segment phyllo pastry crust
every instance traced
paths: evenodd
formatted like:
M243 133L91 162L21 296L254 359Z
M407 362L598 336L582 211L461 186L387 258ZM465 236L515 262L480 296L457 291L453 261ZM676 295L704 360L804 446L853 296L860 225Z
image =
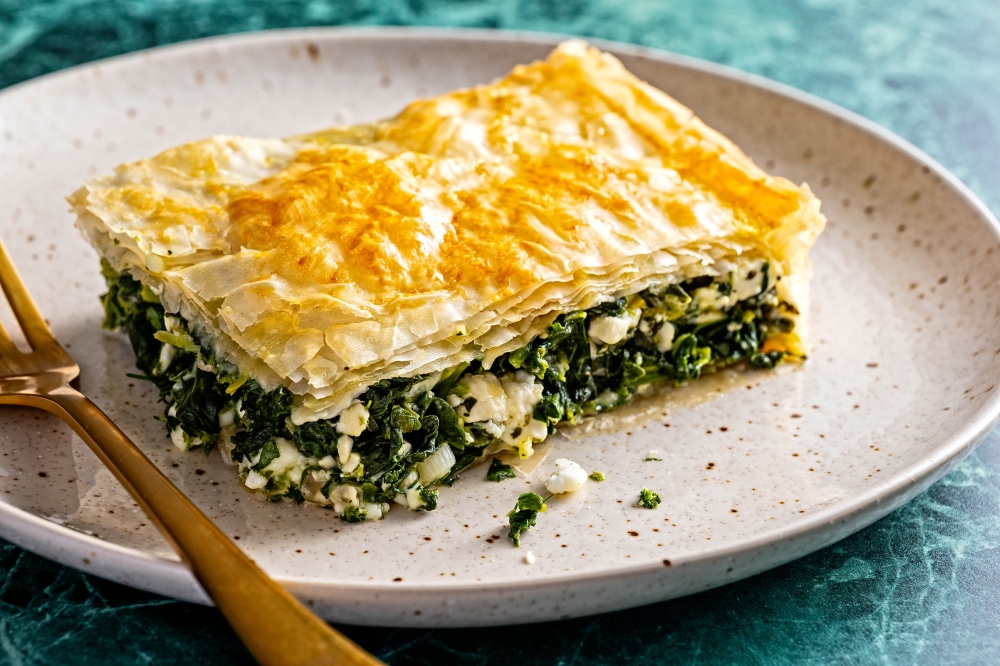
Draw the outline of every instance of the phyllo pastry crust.
M80 227L106 261L108 325L128 329L144 372L161 385L171 434L184 448L223 441L253 487L337 506L342 515L383 514L389 500L448 477L419 470L447 447L453 479L456 453L512 448L524 455L558 423L621 404L655 381L695 379L702 370L743 361L769 368L785 357L802 358L801 334L809 276L807 253L825 223L810 189L764 173L738 148L676 101L627 72L618 60L576 40L561 44L546 61L520 67L494 83L414 102L390 120L281 139L217 137L180 146L88 182L70 198ZM204 374L218 386L215 427L177 414ZM282 398L263 435L244 405L266 396ZM412 493L411 508L428 507L430 494ZM388 450L368 461L361 450L369 443Z

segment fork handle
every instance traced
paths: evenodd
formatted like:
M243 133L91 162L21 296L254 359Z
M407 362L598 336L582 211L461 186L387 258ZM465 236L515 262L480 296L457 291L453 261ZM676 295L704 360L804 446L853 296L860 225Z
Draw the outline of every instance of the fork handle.
M45 409L66 421L115 475L173 546L261 666L304 666L336 664L373 666L381 663L317 617L269 577L227 537L181 492L93 402L67 385L43 395L20 395L10 402Z

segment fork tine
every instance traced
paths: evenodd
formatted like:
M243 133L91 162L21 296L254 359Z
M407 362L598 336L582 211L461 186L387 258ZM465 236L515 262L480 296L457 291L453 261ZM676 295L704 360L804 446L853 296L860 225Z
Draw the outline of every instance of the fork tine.
M37 349L55 344L55 339L48 326L40 314L25 287L1 239L0 240L0 284L6 296L28 342L32 348Z
M20 365L16 361L24 355L17 349L1 321L0 324L0 376L4 375L19 374Z

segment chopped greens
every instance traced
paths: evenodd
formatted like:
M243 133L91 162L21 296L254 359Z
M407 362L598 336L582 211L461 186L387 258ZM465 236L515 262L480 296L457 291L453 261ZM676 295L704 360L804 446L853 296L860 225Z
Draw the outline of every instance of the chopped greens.
M364 509L359 508L353 505L349 505L345 510L342 518L345 522L352 523L366 522L368 512Z
M523 493L519 496L514 508L507 514L510 528L507 536L512 539L515 546L520 548L520 535L535 525L538 513L547 511L546 503L553 495L543 498L534 492Z
M639 504L643 507L649 509L655 509L661 502L660 496L656 493L645 487L643 487L639 494Z
M498 482L506 479L515 478L516 475L511 466L503 463L499 459L493 458L489 469L486 476L487 480Z
M110 289L101 299L105 309L104 327L127 332L142 378L154 382L166 407L162 420L173 443L184 450L200 446L206 455L218 447L237 464L246 485L273 500L309 501L331 507L348 523L383 517L393 501L414 510L434 511L439 501L437 486L454 484L461 472L497 449L518 450L525 458L557 425L625 404L651 383L696 380L703 372L743 361L757 368L771 368L794 350L793 307L779 301L766 262L738 281L733 276L701 277L678 284L650 287L639 293L559 316L544 332L519 349L500 356L487 371L478 360L445 370L428 383L429 375L386 379L371 385L356 399L348 427L337 416L294 426L290 418L294 397L283 387L266 389L232 364L217 357L208 338L177 314L166 313L156 292L102 260L102 272ZM524 413L482 417L483 381L519 399L507 402L526 406ZM511 537L516 543L545 505L532 509L528 492L511 514ZM486 478L498 481L515 476L511 468L493 459ZM604 480L596 471L589 478ZM599 324L599 336L590 330Z
M605 480L605 475L599 471L595 471L589 474L589 478L594 481L600 482Z

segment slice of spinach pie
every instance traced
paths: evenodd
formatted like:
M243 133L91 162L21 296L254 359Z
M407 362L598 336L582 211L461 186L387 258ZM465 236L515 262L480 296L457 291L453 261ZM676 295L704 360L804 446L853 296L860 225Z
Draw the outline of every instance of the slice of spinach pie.
M107 327L127 331L143 374L161 390L168 434L179 448L221 449L238 466L243 484L273 499L285 497L331 506L348 522L381 518L393 502L423 511L437 507L439 488L486 454L507 449L526 457L557 425L624 404L653 383L694 381L705 371L739 363L761 368L805 356L800 335L808 292L808 252L825 223L810 189L764 173L734 145L673 99L629 74L617 59L576 40L560 45L546 60L517 68L494 83L411 103L394 119L278 140L222 136L183 145L87 182L70 199L80 228L102 257Z

